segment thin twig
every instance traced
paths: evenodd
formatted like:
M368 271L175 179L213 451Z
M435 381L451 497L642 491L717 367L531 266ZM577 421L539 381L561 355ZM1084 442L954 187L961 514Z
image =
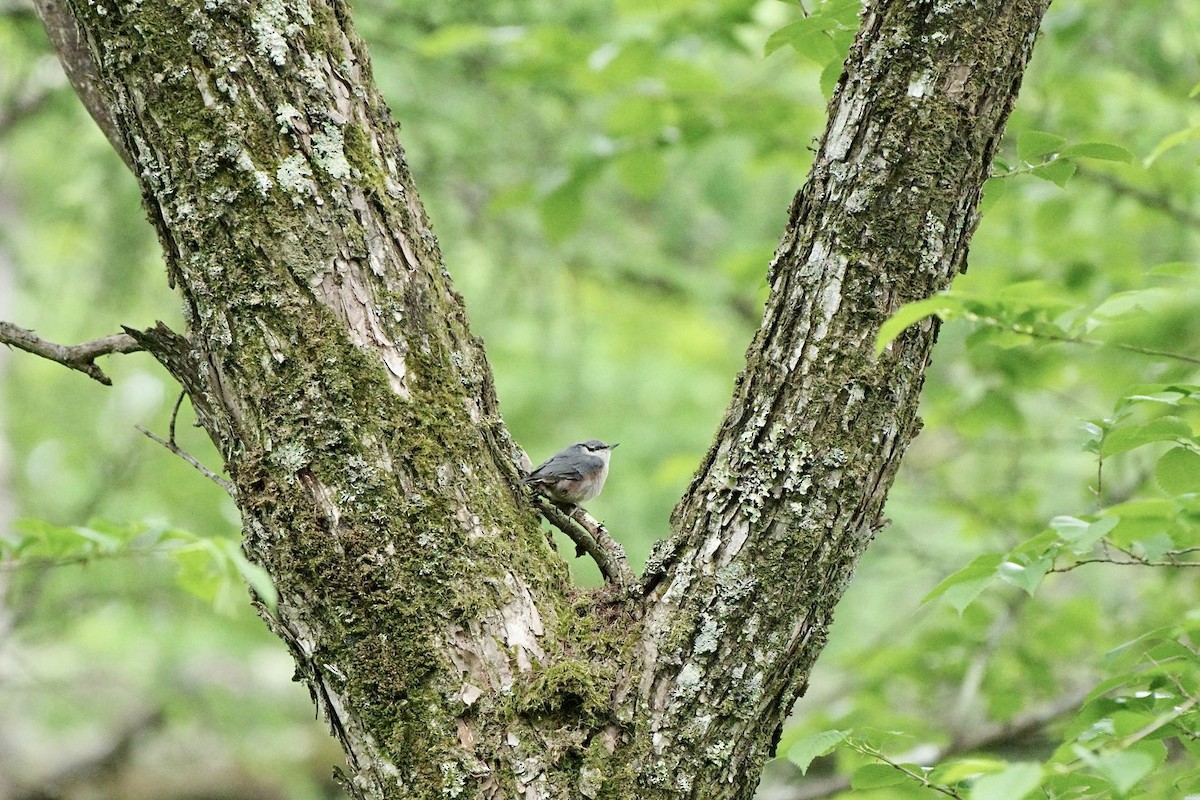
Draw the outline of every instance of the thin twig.
M223 489L232 497L236 497L236 489L229 481L213 472L202 464L193 456L172 442L163 439L142 426L137 424L136 428L145 435L184 460Z
M1034 338L1057 342L1096 347L1109 347L1139 354L1176 360L1187 363L1200 365L1200 358L1181 353L1150 348L1126 343L1110 342L1084 337L1076 337L1040 331L1030 326L1006 322L1001 320L968 312L959 315L962 319L987 325Z
M1168 551L1165 555L1172 558L1152 560L1134 556L1127 560L1118 560L1111 557L1098 557L1079 560L1062 567L1056 566L1049 569L1047 573L1063 573L1071 571L1083 565L1098 563L1123 566L1162 567L1184 567L1196 568L1200 567L1200 561L1182 561L1174 560L1174 556L1190 553L1194 548L1178 551Z
M627 588L633 585L636 579L629 565L627 557L621 544L611 537L603 525L593 518L583 508L577 508L570 516L544 496L536 495L535 500L538 509L552 525L565 533L577 545L577 556L586 552L596 563L605 579L621 588Z
M151 547L110 551L91 552L83 554L56 557L42 556L31 556L20 558L11 558L0 560L0 573L37 568L42 569L49 569L88 564L98 561L131 558L154 557L162 552Z
M125 333L113 335L71 346L57 344L38 337L34 332L7 322L0 322L0 344L6 344L82 372L105 385L112 385L112 380L93 362L98 357L115 353L128 353L144 351L143 347L131 336Z
M926 788L936 791L956 800L963 800L962 796L953 788L932 782L926 776L911 770L901 763L891 760L880 751L871 747L856 747L850 742L850 746L862 753L898 770L918 782Z
M176 442L176 421L183 401L186 395L186 391L181 391L175 403L173 408L169 426L169 435L168 440L173 446Z

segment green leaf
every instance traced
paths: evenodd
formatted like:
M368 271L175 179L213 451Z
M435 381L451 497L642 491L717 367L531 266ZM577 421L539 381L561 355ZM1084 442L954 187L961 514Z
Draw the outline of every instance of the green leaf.
M1087 521L1068 515L1060 515L1053 518L1050 522L1050 527L1059 534L1061 540L1071 542L1083 540L1090 525Z
M875 352L877 356L909 326L931 315L936 315L945 320L960 310L962 305L961 299L947 293L940 293L932 297L904 305L899 309L881 326L876 338Z
M269 574L261 567L249 561L245 556L239 539L222 539L221 546L230 562L246 583L260 600L272 613L277 610L278 594Z
M1150 384L1136 387L1123 398L1125 404L1133 404L1145 402L1160 403L1173 406L1178 406L1184 404L1193 405L1200 404L1200 386L1185 384Z
M981 777L972 788L969 796L970 800L1021 800L1026 797L1040 785L1042 778L1042 768L1039 764L1026 762L1012 764L1000 772Z
M1069 544L1074 552L1079 553L1087 552L1117 526L1119 518L1111 516L1103 516L1093 522L1089 522L1073 517L1064 515L1053 518L1050 523L1050 527L1058 533L1061 540Z
M1058 152L1067 141L1064 137L1043 131L1030 130L1022 132L1018 137L1017 146L1017 152L1020 159L1026 162L1032 162L1047 154Z
M813 15L784 26L771 34L764 45L765 55L769 55L782 47L791 46L797 53L822 66L838 55L827 32L837 24L834 19L818 15Z
M1173 133L1163 138L1146 159L1147 168L1162 155L1174 148L1200 137L1200 126L1193 126Z
M980 210L986 212L1008 193L1011 182L997 177L988 180L985 185L983 197L980 204Z
M1088 142L1068 146L1061 151L1062 156L1087 158L1124 163L1132 163L1135 157L1132 152L1121 146L1104 142Z
M1069 180L1077 170L1077 165L1071 160L1064 158L1059 158L1032 169L1031 173L1036 176L1052 182L1064 189Z
M176 548L170 552L171 558L176 562L178 569L176 579L178 584L187 591L208 603L213 603L217 596L222 579L221 573L215 561L212 547L202 540L192 544Z
M1168 451L1158 460L1155 471L1155 476L1160 486L1170 494L1185 494L1200 491L1200 454L1183 447L1177 447Z
M1110 430L1101 440L1100 449L1100 457L1107 457L1128 451L1152 442L1175 441L1192 437L1192 429L1190 424L1182 418L1173 416L1163 416L1145 423L1129 425Z
M848 731L828 730L806 736L798 740L786 750L786 759L798 767L802 774L806 774L807 770L813 759L827 754L848 737Z
M872 789L895 785L912 779L903 772L895 767L885 764L869 764L858 768L851 776L851 786L855 789Z
M819 14L825 17L832 18L848 28L857 28L859 17L862 7L862 0L826 0L819 9Z
M1021 589L1031 596L1033 595L1052 565L1052 559L1040 559L1024 566L1013 561L1006 561L998 567L997 574L1002 580Z
M962 758L940 764L934 768L929 777L931 781L941 784L955 784L969 778L1001 771L1007 767L1007 762L998 759L982 758Z
M1098 318L1116 318L1133 314L1141 314L1177 304L1179 300L1178 291L1155 287L1151 288L1117 293L1107 298L1091 312L1091 316Z
M1002 555L993 553L979 556L964 568L946 577L922 599L922 605L942 596L961 614L970 603L995 579L998 568L1004 559Z
M824 67L820 76L819 83L822 94L825 98L831 98L839 80L844 70L844 61L835 57L828 62Z
M1125 750L1098 756L1094 766L1097 772L1111 782L1120 795L1124 795L1155 768L1155 759L1146 753L1135 750Z
M1157 276L1187 278L1194 278L1200 271L1200 264L1195 262L1177 261L1172 262L1166 262L1155 266L1148 271L1149 275Z

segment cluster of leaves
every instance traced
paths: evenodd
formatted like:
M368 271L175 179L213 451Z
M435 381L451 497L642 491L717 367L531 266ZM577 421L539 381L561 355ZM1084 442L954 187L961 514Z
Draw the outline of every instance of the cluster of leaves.
M85 526L62 526L36 519L22 519L14 522L7 531L0 531L0 564L7 570L36 570L73 565L86 565L103 560L165 559L176 565L177 586L208 604L219 613L230 615L245 606L247 585L267 609L274 610L277 600L276 590L265 570L247 560L242 550L240 537L227 536L201 536L179 529L154 527L144 524L118 524L97 520Z

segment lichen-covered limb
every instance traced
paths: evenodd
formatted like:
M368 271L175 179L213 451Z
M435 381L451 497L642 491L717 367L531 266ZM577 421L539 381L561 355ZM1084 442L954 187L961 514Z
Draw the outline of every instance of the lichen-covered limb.
M112 381L95 363L96 358L109 354L139 352L144 349L133 337L125 333L116 334L75 345L62 345L40 338L32 331L7 322L0 322L0 343L9 345L81 372L105 385L111 385Z
M618 698L646 714L646 761L669 776L709 788L704 800L750 797L757 768L771 753L773 736L804 689L838 602L868 542L883 528L882 507L903 453L920 426L916 404L936 332L935 320L913 327L876 358L874 344L879 325L902 305L944 289L965 264L968 243L978 220L978 200L1049 0L993 0L953 4L881 0L867 5L860 30L829 107L829 120L807 183L796 196L769 275L772 294L718 435L673 516L674 534L647 580L648 601L636 666L623 676Z
M619 588L628 588L634 585L636 579L623 548L609 533L603 524L593 518L581 507L568 514L544 496L537 496L535 500L538 509L549 522L568 536L577 545L577 554L586 553L593 558L605 579Z
M540 750L547 741L582 741L595 719L569 719L557 710L608 695L605 684L581 668L584 636L564 614L574 599L566 564L550 547L518 485L514 446L499 416L492 376L453 287L347 7L339 0L296 3L187 0L67 0L121 139L132 158L149 217L162 243L168 276L181 293L186 330L178 335L162 327L128 332L183 384L235 490L248 557L268 570L280 597L269 622L289 646L314 699L347 753L351 782L367 798L472 796L485 785L508 797L521 791L515 762L553 764ZM535 778L555 795L569 797L572 775L558 769ZM586 675L586 680L546 681L546 675Z

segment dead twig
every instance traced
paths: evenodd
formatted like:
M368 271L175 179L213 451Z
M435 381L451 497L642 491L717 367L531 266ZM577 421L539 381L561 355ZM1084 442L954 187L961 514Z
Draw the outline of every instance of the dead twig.
M57 344L38 337L34 332L7 322L0 322L0 344L5 344L47 359L81 372L105 385L112 385L112 381L95 363L96 358L109 354L139 352L146 349L131 336L125 333L117 334L71 346Z
M139 431L188 463L219 486L232 497L236 497L236 490L230 481L218 475L206 467L189 453L178 446L175 440L176 421L186 392L181 392L174 405L169 426L169 439L165 440L140 425L135 426Z

